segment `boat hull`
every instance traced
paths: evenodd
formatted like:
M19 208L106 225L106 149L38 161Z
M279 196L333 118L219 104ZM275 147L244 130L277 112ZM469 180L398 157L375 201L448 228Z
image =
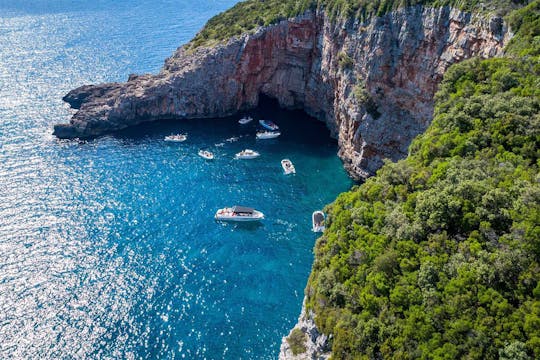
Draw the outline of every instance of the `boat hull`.
M257 152L254 152L254 151L246 154L242 154L242 152L236 154L235 157L237 159L254 159L260 156L261 155Z
M259 122L261 126L268 130L273 131L278 130L279 128L276 124L272 123L270 123L264 120L260 120Z
M240 124L244 125L252 121L253 119L249 117L247 118L243 118L238 121Z
M295 174L295 170L293 169L288 169L284 168L284 171L285 175Z
M261 133L256 134L256 138L259 139L274 139L280 136L281 135L280 132L273 132L271 133Z
M214 217L217 221L240 222L244 222L259 221L264 219L264 213L255 210L252 215L234 215L230 212L224 211L226 212L219 213L225 209L221 209L216 212Z
M198 155L203 158L207 160L212 160L214 159L214 155L210 153L211 154L206 154L203 152L199 152Z
M184 142L187 138L187 136L185 135L169 135L164 138L164 141L171 142Z

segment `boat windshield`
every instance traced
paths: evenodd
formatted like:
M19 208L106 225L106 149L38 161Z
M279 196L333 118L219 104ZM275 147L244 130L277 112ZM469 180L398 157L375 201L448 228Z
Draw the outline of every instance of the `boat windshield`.
M321 224L324 220L324 215L322 213L318 212L314 214L314 218L316 223Z
M234 206L232 210L233 210L234 213L241 214L246 214L250 215L253 214L254 210L255 209L247 207L239 206Z

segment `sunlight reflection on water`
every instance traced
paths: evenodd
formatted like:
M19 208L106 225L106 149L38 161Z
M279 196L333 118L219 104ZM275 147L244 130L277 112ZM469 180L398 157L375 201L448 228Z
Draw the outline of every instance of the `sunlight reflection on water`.
M253 137L256 125L239 128L234 119L216 121L205 128L195 122L161 123L123 134L83 142L58 140L51 135L53 123L66 122L73 112L60 100L67 91L85 83L125 80L130 72L155 72L180 43L187 41L210 16L232 5L233 1L186 1L108 1L87 2L33 0L26 2L3 0L0 4L0 258L0 358L169 358L183 355L187 358L275 358L282 337L299 315L303 289L311 266L314 237L308 230L312 209L328 203L351 184L335 155L336 149L323 125L296 114L266 113L280 120L286 133L274 145L257 143ZM215 224L212 216L216 208L238 202L261 207L269 219L260 225ZM250 162L234 161L232 155L246 146L262 150L261 159ZM179 146L163 143L163 135L181 131L190 132L189 141ZM299 175L284 178L278 161L285 156L294 159ZM204 163L196 154L199 148L210 147L219 159ZM313 129L314 135L305 139L305 128ZM225 141L234 136L241 136L237 142Z

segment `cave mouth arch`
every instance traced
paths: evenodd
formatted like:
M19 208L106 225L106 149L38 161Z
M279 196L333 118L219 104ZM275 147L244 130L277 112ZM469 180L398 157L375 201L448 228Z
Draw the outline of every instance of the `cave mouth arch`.
M149 137L157 139L169 134L187 132L203 139L205 134L230 132L232 138L236 130L241 137L254 138L257 130L263 130L258 121L262 119L271 120L280 126L281 136L278 140L286 143L295 142L307 146L314 146L335 147L334 157L338 158L338 142L332 135L325 122L310 115L302 108L286 108L280 105L278 100L270 96L260 93L257 106L246 110L242 110L230 116L208 118L202 119L198 118L162 117L143 122L113 132L109 135L117 139L136 142ZM238 120L245 115L250 116L255 120L246 125L238 125ZM87 140L102 138L103 134L95 137L91 137ZM264 141L260 141L264 145Z
M336 147L336 157L338 157L338 141L329 128L326 122L319 119L309 114L303 106L291 108L280 105L279 100L266 94L260 93L257 106L251 110L245 112L246 114L252 114L255 120L264 119L271 120L279 125L284 137L295 136L299 142L310 144L331 144Z

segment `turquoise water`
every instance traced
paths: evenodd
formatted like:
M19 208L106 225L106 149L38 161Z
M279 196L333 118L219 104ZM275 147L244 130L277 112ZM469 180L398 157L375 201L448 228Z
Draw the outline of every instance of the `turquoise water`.
M236 118L201 121L164 122L140 127L85 142L58 140L51 136L53 123L68 121L71 111L60 99L70 89L86 83L125 80L130 73L156 72L179 44L188 41L209 17L233 5L236 1L37 1L0 0L0 259L0 358L119 358L276 359L280 341L297 319L312 260L312 249L316 236L309 231L311 212L327 204L351 185L336 155L337 147L322 124L299 113L282 111L269 101L252 115L276 120L284 132L278 140L257 141L254 137L256 122L240 127ZM212 219L217 208L235 204L252 205L266 214L267 219L259 224L220 224ZM244 148L253 148L262 154L258 160L234 161L234 154ZM297 175L284 177L279 162L286 156L296 164ZM164 136L176 132L188 133L188 141L178 144L162 142ZM216 154L215 161L206 161L196 155L199 148L207 148Z

